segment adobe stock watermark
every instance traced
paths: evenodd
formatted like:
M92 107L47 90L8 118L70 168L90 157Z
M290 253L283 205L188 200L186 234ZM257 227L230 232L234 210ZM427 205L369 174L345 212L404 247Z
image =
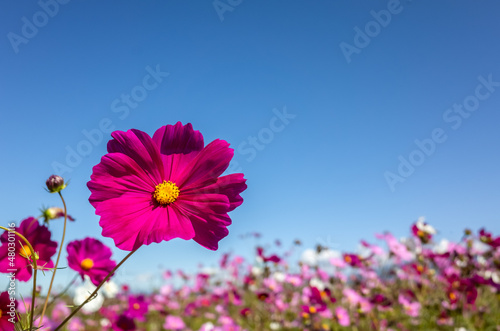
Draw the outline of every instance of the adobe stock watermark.
M8 321L14 324L16 320L16 270L17 272L16 265L16 233L15 235L16 228L16 224L12 222L8 224L7 245L7 251L8 269L7 267L8 288L7 290L9 298L8 311L3 311L2 313L9 316Z
M383 9L377 12L371 9L370 14L373 18L373 20L368 21L364 26L363 30L357 26L354 27L355 34L353 40L353 45L346 42L341 42L339 46L348 64L353 60L351 58L353 54L360 54L362 49L366 48L370 43L372 39L376 37L381 33L382 29L387 27L391 22L394 15L398 15L404 10L400 0L389 0L387 4L387 9ZM413 0L408 0L406 1L410 2Z
M239 6L243 1L244 0L214 0L212 4L221 22L225 21L224 20L224 16L226 12L233 12L235 8Z
M30 19L24 15L21 19L22 23L20 34L12 32L7 33L7 37L15 53L19 53L19 46L22 44L28 44L28 42L38 34L40 28L42 28L46 26L51 18L55 17L59 12L60 5L68 4L70 0L41 0L36 3L42 9L34 13Z
M257 134L253 136L248 136L247 139L239 143L235 149L235 156L239 156L245 157L246 162L250 163L255 159L259 151L263 151L275 138L275 135L282 132L291 122L298 115L289 113L286 106L283 106L282 111L275 108L272 111L274 115L269 121L268 125L259 130ZM228 169L231 172L242 172L242 168L240 163L235 157L231 163Z
M398 157L399 164L396 172L386 171L384 177L392 193L396 190L396 184L405 182L415 171L417 167L421 166L429 157L435 153L438 145L444 143L448 138L446 130L438 127L431 131L430 137L414 141L416 148L409 153L407 157L400 155ZM474 90L474 93L465 97L461 103L455 103L449 108L445 110L442 116L444 122L448 124L452 130L457 130L462 126L463 120L468 118L480 107L480 102L488 99L500 84L494 80L491 73L487 77L481 76L476 77L479 83Z
M68 144L65 148L67 152L63 162L54 161L51 165L55 173L62 176L66 173L71 173L75 168L81 164L82 160L90 155L95 147L102 143L105 134L108 134L115 130L112 119L106 117L101 119L98 123L96 127L90 130L83 129L81 132L84 137L73 147ZM156 89L170 73L161 71L159 63L155 68L148 66L145 69L147 73L141 81L141 83L131 88L130 93L122 93L121 96L113 100L110 106L111 112L118 114L119 120L125 120L129 115L132 110L137 108L141 102L145 100L150 92Z

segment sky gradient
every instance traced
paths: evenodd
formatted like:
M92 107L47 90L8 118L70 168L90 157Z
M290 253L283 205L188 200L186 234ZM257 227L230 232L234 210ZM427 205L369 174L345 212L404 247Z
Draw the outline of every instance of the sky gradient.
M493 1L247 1L114 1L43 0L39 2L7 1L0 3L0 99L1 125L0 136L2 188L0 195L3 224L38 215L41 206L61 206L58 196L44 192L45 180L55 172L71 181L64 193L70 213L78 220L69 224L66 242L92 235L113 248L117 261L127 254L113 247L112 240L100 236L99 220L88 200L90 193L86 186L93 168L103 156L112 130L140 129L151 135L162 125L189 122L204 135L206 143L218 138L228 141L236 152L229 172L243 172L248 180L243 205L231 213L230 235L221 241L218 252L210 252L192 241L175 240L141 248L118 274L118 282L142 282L148 273L164 268L194 270L199 263L214 267L222 252L231 251L249 257L256 241L239 238L249 232L262 232L261 243L270 243L277 238L287 245L298 237L306 248L319 243L341 250L355 250L360 239L374 240L374 233L389 230L398 237L407 235L411 224L421 215L439 231L439 236L457 240L466 226L476 230L483 226L495 233L500 233L499 121L500 91L500 20L500 3ZM54 239L60 241L61 221L51 223ZM62 285L72 277L72 272L62 270L57 280Z

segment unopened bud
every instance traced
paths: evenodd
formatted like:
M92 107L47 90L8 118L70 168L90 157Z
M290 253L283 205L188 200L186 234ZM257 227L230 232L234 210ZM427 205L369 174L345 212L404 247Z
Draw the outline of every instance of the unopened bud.
M55 175L51 175L47 181L46 182L47 188L50 193L55 193L59 192L65 188L66 186L62 177Z

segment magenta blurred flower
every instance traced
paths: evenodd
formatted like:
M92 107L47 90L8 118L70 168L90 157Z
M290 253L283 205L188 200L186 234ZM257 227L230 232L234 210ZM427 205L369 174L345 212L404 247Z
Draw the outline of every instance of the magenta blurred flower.
M257 251L258 257L262 259L263 262L268 262L279 263L281 260L281 258L274 254L269 256L265 256L264 253L264 249L261 247L257 247Z
M227 226L232 223L228 213L241 204L243 200L239 194L247 188L243 174L233 174L219 177L226 170L234 153L227 142L217 139L204 147L203 137L199 131L194 131L191 124L183 125L179 121L177 124L164 126L157 130L152 138L144 132L133 129L126 132L116 131L111 134L114 139L108 142L108 152L94 168L88 186L92 193L88 201L96 208L96 214L101 216L100 224L103 229L102 235L113 239L118 248L130 251L149 244L179 238L186 240L193 239L201 245L215 251L218 247L218 242L228 234Z
M144 296L140 295L141 296L129 296L129 305L128 309L125 313L128 317L133 318L134 318L140 321L144 321L145 319L146 313L147 315L149 305L146 301Z
M0 330L10 331L14 329L14 324L13 322L18 320L16 313L17 301L15 300L11 300L8 291L0 293Z
M67 247L68 257L68 266L79 273L83 280L85 275L89 276L92 283L97 286L101 283L104 279L116 266L116 262L111 259L112 252L110 248L105 245L96 239L88 237L82 240L76 240L69 243Z
M176 316L171 315L167 316L164 324L163 327L168 330L184 330L185 328L185 324L181 318L177 316Z
M483 228L479 230L479 237L480 241L489 245L494 248L500 247L500 236L495 238L493 238L492 234L488 232Z
M57 247L57 243L50 240L51 234L47 227L39 224L37 219L33 217L29 217L21 222L20 226L15 230L25 237L31 244L36 254L37 268L45 270L55 267L53 263L50 258L56 253ZM29 247L16 235L15 256L9 261L8 252L8 232L6 231L0 237L2 244L0 247L0 272L5 273L10 273L14 268L16 276L16 280L26 282L30 280L32 273L31 259L32 257Z
M363 265L361 260L358 255L354 254L349 254L345 253L347 254L343 254L343 258L345 262L353 267L362 267Z
M131 317L124 315L126 314L121 314L123 315L118 316L117 320L113 323L112 328L115 331L123 331L136 330L136 326L134 321Z

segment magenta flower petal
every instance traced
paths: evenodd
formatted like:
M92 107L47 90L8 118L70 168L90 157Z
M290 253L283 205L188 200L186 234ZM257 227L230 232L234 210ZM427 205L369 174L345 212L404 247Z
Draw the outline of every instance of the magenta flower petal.
M188 240L193 238L195 234L192 226L188 218L179 213L175 208L170 206L164 207L159 206L154 207L150 196L134 196L130 195L108 200L100 203L95 212L101 215L101 219L100 224L103 229L102 235L113 238L117 247L124 250L133 250L144 244L148 245L154 242L158 243L164 240L169 240L177 237L183 239ZM115 222L117 218L121 220L121 223Z
M195 151L199 151L203 149L204 143L203 137L199 131L194 131L191 124L189 123L183 126L181 122L178 122L174 125L163 126L154 133L153 140L158 147L161 154L167 155L174 154L187 154Z
M158 181L164 176L163 172L162 163L159 151L150 136L139 130L132 129L126 132L116 131L112 133L113 140L109 141L107 147L109 153L121 153L130 157L156 181Z
M243 203L243 199L239 194L247 188L246 181L243 177L243 174L230 174L232 175L223 176L218 178L217 182L214 183L203 188L203 192L208 193L214 193L226 195L228 197L230 204L229 211L233 210L237 207Z
M100 163L93 168L93 173L91 177L91 181L87 184L92 193L89 199L90 203L96 208L98 203L108 199L116 198L131 192L136 192L144 194L152 194L154 191L155 184L145 171L139 167L137 163L127 155L118 153L111 153L103 157Z
M234 153L233 149L229 148L229 144L225 141L221 140L215 140L209 144L184 168L172 175L172 179L181 187L183 188L183 192L189 192L189 190L197 189L215 183L217 179L228 167Z

